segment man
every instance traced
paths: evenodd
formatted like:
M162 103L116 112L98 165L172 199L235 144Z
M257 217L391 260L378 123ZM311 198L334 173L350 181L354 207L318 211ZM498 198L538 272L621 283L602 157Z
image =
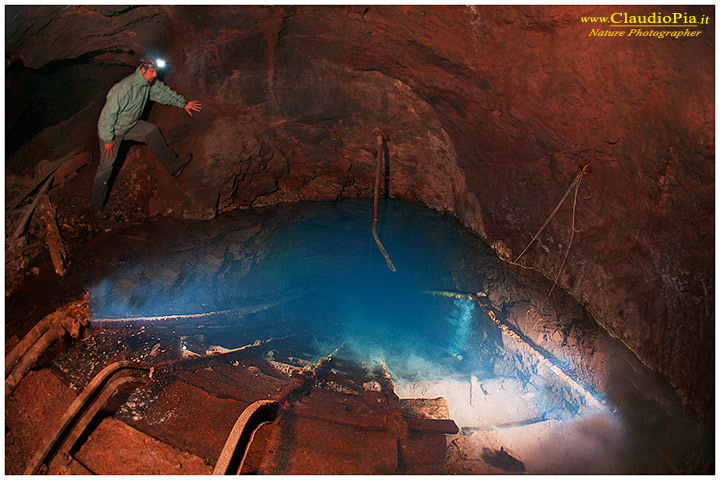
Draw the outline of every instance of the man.
M201 110L201 103L187 100L157 79L157 69L164 66L162 59L155 62L142 58L140 65L134 73L113 86L109 92L98 122L98 132L101 150L100 164L95 178L90 208L95 213L102 212L109 190L109 181L122 140L130 140L148 144L158 160L171 175L179 176L192 159L192 153L181 159L167 145L158 127L151 123L140 120L147 100L184 109L190 115Z

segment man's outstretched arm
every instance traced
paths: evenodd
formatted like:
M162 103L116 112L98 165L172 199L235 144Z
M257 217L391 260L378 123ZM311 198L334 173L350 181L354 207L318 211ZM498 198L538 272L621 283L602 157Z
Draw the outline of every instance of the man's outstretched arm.
M150 100L161 104L175 106L184 109L191 117L193 112L200 112L202 107L199 101L186 101L184 97L173 90L169 86L158 80L153 83L150 92Z

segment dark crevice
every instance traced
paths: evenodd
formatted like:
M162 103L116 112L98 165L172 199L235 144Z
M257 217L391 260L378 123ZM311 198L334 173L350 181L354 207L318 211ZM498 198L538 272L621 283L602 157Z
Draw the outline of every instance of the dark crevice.
M70 67L78 65L83 65L89 63L92 59L105 53L114 54L121 54L126 53L133 56L136 53L132 50L125 51L121 49L113 49L111 50L99 49L85 53L77 57L73 58L54 60L45 65L35 70L39 73L45 75L50 75Z
M106 7L96 9L101 12L104 16L108 17L112 17L122 15L139 7L135 5L119 7L116 10L111 7Z

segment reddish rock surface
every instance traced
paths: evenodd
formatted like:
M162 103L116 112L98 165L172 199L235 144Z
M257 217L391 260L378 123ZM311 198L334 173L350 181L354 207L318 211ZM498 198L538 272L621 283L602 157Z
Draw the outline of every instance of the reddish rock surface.
M108 89L135 68L139 54L154 49L165 54L172 67L164 80L177 91L204 104L204 110L191 119L180 109L156 106L150 114L177 153L194 152L195 160L178 180L168 176L145 147L132 147L107 205L115 221L139 220L160 215L203 219L231 209L305 199L317 200L372 195L376 128L390 136L390 196L455 215L505 257L515 259L543 223L584 165L590 164L593 172L583 178L576 202L574 241L558 283L589 308L599 323L629 346L642 361L668 377L684 400L706 418L714 417L714 7L500 6L203 7L11 6L6 10L7 173L26 176L40 159L57 159L80 145L95 155L91 166L64 188L51 190L65 236L81 227L97 162L96 121ZM595 37L579 17L608 15L616 11L645 15L655 11L710 15L710 26L700 25L701 35L691 38ZM554 278L568 244L573 210L572 195L520 262Z
M36 371L30 371L19 385L14 394L6 402L5 473L11 475L22 475L32 460L36 451L46 440L48 434L59 427L63 415L76 398L75 392L61 381L57 376L47 369Z
M76 455L77 459L92 471L99 471L106 475L212 475L212 467L199 457L173 448L111 417L104 418Z

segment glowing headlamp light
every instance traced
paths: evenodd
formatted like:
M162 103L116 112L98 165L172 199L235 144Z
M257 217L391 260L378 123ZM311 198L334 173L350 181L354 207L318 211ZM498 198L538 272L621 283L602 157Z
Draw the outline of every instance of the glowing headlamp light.
M164 68L166 65L166 61L165 63L164 59L158 58L157 60L156 58L155 64L157 68Z

